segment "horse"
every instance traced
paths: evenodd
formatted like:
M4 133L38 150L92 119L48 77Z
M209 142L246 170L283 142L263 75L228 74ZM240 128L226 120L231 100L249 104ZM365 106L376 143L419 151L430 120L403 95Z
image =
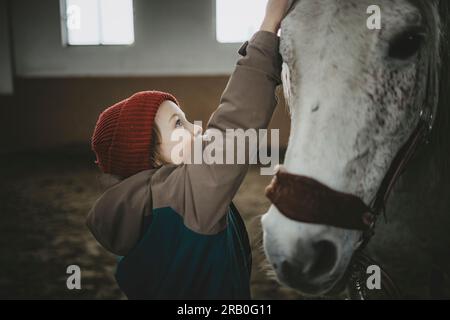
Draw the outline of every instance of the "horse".
M292 124L283 170L274 181L282 186L277 195L269 188L269 196L273 203L261 220L263 232L263 248L269 264L279 282L306 295L319 296L336 294L344 289L354 257L363 248L391 277L399 289L402 298L450 298L449 276L450 272L450 173L449 166L450 142L449 31L450 5L445 0L295 0L281 26L280 52L284 61L282 74L284 94ZM368 6L376 4L380 9L381 29L368 28ZM386 206L385 218L380 214Z

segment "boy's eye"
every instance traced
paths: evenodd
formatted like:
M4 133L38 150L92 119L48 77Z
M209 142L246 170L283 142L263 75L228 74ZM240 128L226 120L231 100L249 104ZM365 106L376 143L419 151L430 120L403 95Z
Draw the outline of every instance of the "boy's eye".
M177 128L182 126L182 123L180 119L178 119L175 124L175 128L176 126Z

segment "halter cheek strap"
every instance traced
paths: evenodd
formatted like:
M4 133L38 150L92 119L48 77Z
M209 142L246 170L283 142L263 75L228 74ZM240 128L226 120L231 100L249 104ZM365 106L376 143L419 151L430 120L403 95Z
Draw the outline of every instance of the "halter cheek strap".
M384 178L371 205L374 212L379 213L384 212L386 203L395 184L418 149L421 145L426 143L432 128L432 122L433 120L432 115L426 115L430 118L426 119L422 113L418 126L411 135L409 139L397 154L393 161Z
M377 216L384 211L385 204L394 185L421 144L425 143L432 127L431 118L426 120L422 115L418 125L408 140L395 157L375 197L370 206L366 205L360 198L354 195L334 190L309 177L288 173L282 166L273 178L271 183L266 189L266 195L282 214L295 221L333 226L348 229L363 231L363 243L361 247L365 246L373 235Z

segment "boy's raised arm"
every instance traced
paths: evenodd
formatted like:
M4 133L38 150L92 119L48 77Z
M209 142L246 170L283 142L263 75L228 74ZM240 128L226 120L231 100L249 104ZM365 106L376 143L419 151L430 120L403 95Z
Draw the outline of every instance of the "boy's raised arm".
M213 234L223 229L226 223L225 217L229 205L247 172L247 165L219 165L167 165L159 169L152 175L150 171L141 172L108 189L96 202L90 211L87 220L87 224L92 233L105 248L118 255L126 255L136 244L142 235L145 215L151 215L151 208L171 207L184 217L185 224L191 229L200 233ZM271 32L259 31L249 42L248 46L243 46L241 52L244 56L238 62L235 70L222 96L219 108L212 116L208 125L208 130L218 130L223 133L228 129L266 128L269 122L276 104L275 88L280 82L281 59L278 53L279 38Z
M204 234L214 234L222 230L226 224L226 214L229 206L244 178L248 168L247 164L187 164L176 167L162 167L153 178L152 187L154 207L170 206L184 217L185 225L194 231ZM277 102L275 91L276 87L281 83L280 77L282 60L279 51L279 37L274 33L266 31L259 31L252 38L240 51L243 56L238 62L223 94L218 108L210 118L205 135L211 130L218 130L223 134L228 129L260 129L267 128ZM249 150L244 150L247 155Z
M145 228L145 217L151 215L152 208L171 207L183 217L186 226L195 231L205 234L213 234L222 230L226 224L226 212L246 173L248 166L235 164L209 165L185 165L166 165L159 169L143 171L125 180L109 190L95 203L88 216L87 224L97 239L105 248L118 255L125 255L137 244ZM288 4L293 0L269 0L266 17L261 28L240 51L243 56L238 62L235 69L221 98L219 107L209 121L207 130L217 130L223 133L228 129L258 129L267 127L277 102L275 94L275 87L281 83L281 58L279 54L279 39L276 33L279 27L279 23L286 13Z

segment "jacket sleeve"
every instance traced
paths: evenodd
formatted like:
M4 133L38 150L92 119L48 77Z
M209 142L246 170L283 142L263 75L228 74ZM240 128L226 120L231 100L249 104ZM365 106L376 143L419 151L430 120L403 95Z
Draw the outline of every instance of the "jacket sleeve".
M125 256L138 242L144 231L146 217L151 216L152 208L171 207L182 215L186 226L199 233L212 234L219 232L226 226L226 212L247 171L247 165L197 165L193 164L180 166L168 165L156 170L147 170L128 178L107 190L94 204L88 215L87 226L101 245L114 254ZM238 62L235 69L221 98L220 105L209 121L205 134L210 130L217 130L223 133L228 129L266 128L269 122L277 102L275 94L275 87L281 83L281 58L278 52L279 38L274 34L260 30L240 51L243 56Z
M239 52L244 56L239 59L232 75L221 98L219 106L210 118L205 135L214 130L224 134L227 129L260 129L267 128L277 103L275 89L281 82L281 67L282 61L279 51L279 38L276 34L264 31L258 31L252 38ZM185 164L177 167L165 168L156 174L153 180L152 187L154 207L170 206L183 216L185 225L194 231L204 234L214 234L221 231L226 225L226 213L230 204L243 180L248 168L248 164Z
M139 173L128 178L110 188L99 198L98 198L89 212L86 223L93 235L102 246L109 251L117 255L124 256L136 245L143 233L145 224L144 219L150 216L152 207L150 183L152 170L148 170Z

